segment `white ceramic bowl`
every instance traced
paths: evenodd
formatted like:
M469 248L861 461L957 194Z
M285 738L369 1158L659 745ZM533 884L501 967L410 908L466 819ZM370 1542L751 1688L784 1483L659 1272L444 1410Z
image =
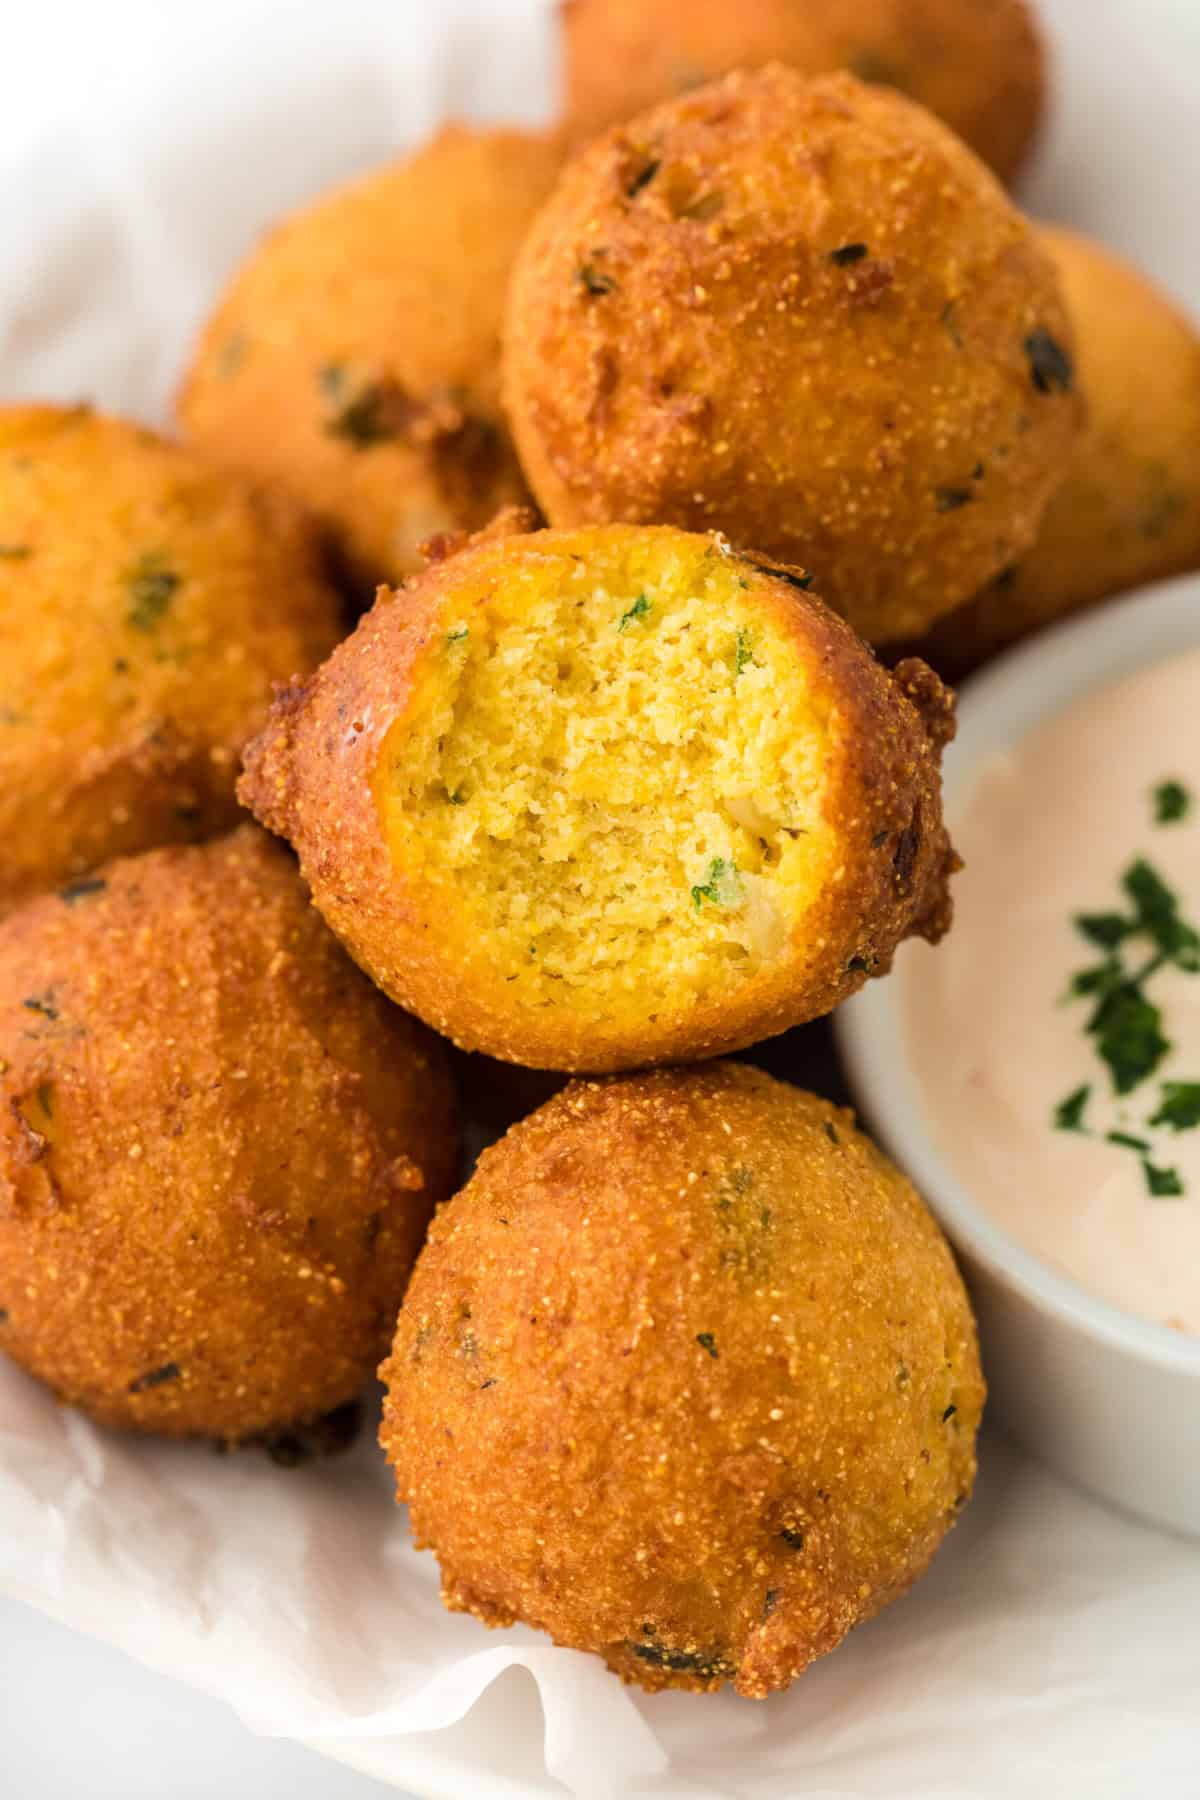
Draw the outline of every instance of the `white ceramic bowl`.
M933 1147L917 1082L905 1054L899 983L873 982L836 1016L838 1040L864 1121L924 1194L958 1251L975 1301L992 1406L1015 1437L1055 1469L1110 1502L1177 1530L1200 1536L1200 1340L1136 1318L1091 1295L1023 1249L983 1211ZM1148 589L1063 625L1004 656L962 689L959 734L946 760L946 809L951 828L980 760L1004 748L1090 690L1177 651L1200 646L1200 577L1189 577Z

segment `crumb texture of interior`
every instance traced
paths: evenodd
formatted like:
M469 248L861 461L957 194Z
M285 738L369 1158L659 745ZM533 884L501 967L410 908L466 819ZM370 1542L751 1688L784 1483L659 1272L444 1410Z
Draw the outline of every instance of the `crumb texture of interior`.
M481 945L518 1000L533 1007L585 1008L600 1019L638 1004L678 1012L699 992L720 995L783 955L826 876L834 848L824 817L831 729L830 704L810 688L802 649L776 614L764 575L720 547L627 540L586 554L540 554L465 602L427 652L410 710L386 743L376 789L393 864Z

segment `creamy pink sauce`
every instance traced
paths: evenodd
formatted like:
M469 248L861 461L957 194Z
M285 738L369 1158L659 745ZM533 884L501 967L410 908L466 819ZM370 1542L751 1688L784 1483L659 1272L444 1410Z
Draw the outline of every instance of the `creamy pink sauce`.
M978 1204L1023 1247L1097 1296L1148 1320L1200 1334L1200 1126L1177 1130L1147 1122L1163 1105L1163 1083L1200 1083L1200 976L1167 963L1142 988L1172 1046L1152 1073L1122 1097L1087 1025L1096 1001L1083 997L1063 1003L1074 973L1103 963L1106 951L1088 942L1074 922L1079 914L1136 913L1120 879L1137 857L1144 858L1176 896L1180 918L1200 927L1200 651L1187 651L1092 693L981 769L952 823L967 867L955 884L956 921L943 946L907 945L895 969L908 1045L936 1145ZM1169 780L1181 784L1192 800L1183 820L1156 824L1156 789ZM1136 972L1155 955L1151 938L1131 935L1119 948L1123 966ZM1177 1197L1151 1197L1145 1164L1173 1173L1184 1191ZM1080 1131L1056 1126L1056 1107L1086 1086ZM1106 1141L1111 1130L1145 1140L1145 1153Z

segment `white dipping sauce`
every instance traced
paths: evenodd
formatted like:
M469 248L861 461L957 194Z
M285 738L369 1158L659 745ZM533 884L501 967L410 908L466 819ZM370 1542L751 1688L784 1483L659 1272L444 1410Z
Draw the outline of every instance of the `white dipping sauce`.
M1133 930L1110 949L1090 940L1077 923L1080 914L1138 918L1136 902L1121 883L1140 857L1175 896L1179 920L1200 930L1200 650L1179 654L1096 691L983 766L953 821L955 842L968 865L955 882L956 924L942 947L907 946L896 975L911 1059L942 1156L982 1208L1023 1247L1094 1294L1149 1320L1200 1334L1200 973L1185 972L1170 957L1137 986L1147 1007L1157 1009L1159 1033L1170 1045L1156 1060L1154 1016L1124 1000L1104 1056L1099 1034L1087 1031L1097 994L1065 998L1078 971L1098 970L1111 958L1136 977L1157 955L1153 931ZM1111 1132L1139 1140L1144 1149L1110 1142ZM1110 972L1089 978L1113 986L1121 977ZM1094 928L1101 936L1121 931L1119 923ZM1200 961L1184 943L1181 960Z

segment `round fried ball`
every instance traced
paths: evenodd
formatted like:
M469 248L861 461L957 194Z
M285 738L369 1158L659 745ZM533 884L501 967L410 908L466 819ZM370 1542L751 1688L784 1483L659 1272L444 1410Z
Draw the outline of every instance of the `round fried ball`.
M901 90L944 120L1006 181L1011 181L1028 154L1044 109L1047 55L1033 13L1024 0L740 0L736 6L724 0L565 0L564 41L568 123L574 135L590 136L648 107L739 68L780 61L811 77L845 67L862 79Z
M87 411L33 406L0 411L0 912L115 855L215 834L236 821L234 790L240 748L264 720L273 684L314 668L341 635L338 601L322 578L316 537L290 502L259 494L140 427Z
M348 960L312 910L291 858L249 825L224 840L116 861L73 889L37 900L0 923L0 1348L74 1404L110 1426L235 1440L324 1414L355 1396L383 1353L430 1212L454 1179L455 1127L450 1081L438 1042L383 999Z
M317 905L355 958L388 993L464 1048L541 1068L605 1070L714 1055L826 1011L888 965L898 941L914 932L936 940L948 921L947 876L953 864L940 813L939 749L951 730L951 699L923 663L907 663L891 678L844 624L806 591L806 576L734 553L723 539L666 528L609 527L484 538L383 600L310 682L281 697L268 727L247 753L242 799L297 849Z
M383 1379L389 1384L381 1435L418 1543L437 1552L446 1604L501 1627L519 1620L547 1631L558 1643L599 1653L622 1678L646 1688L714 1689L726 1681L751 1698L782 1688L919 1577L971 1491L983 1391L970 1306L946 1242L914 1189L836 1107L748 1067L731 1064L571 1086L482 1157L472 1181L437 1217L413 1275Z
M446 128L418 153L325 196L272 232L237 274L206 329L177 410L187 437L218 459L297 496L323 521L357 582L397 581L421 565L418 545L442 531L481 528L499 508L528 496L499 411L499 332L508 277L518 244L557 173L562 154L552 140L515 131Z
M1061 488L1048 507L1035 545L971 601L937 623L921 651L957 678L1002 648L1052 621L1127 589L1200 567L1200 329L1164 292L1106 247L1061 228L1042 228L1039 235L1056 264L1075 329L1081 378L1088 401L1088 421Z
M971 595L1032 542L1077 433L1070 332L1051 262L991 175L936 119L897 95L840 74L809 81L780 66L726 80L645 114L599 141L567 168L518 257L507 314L506 387L514 431L527 475L550 523L565 526L613 519L723 529L736 541L816 571L818 590L872 642L908 637Z

